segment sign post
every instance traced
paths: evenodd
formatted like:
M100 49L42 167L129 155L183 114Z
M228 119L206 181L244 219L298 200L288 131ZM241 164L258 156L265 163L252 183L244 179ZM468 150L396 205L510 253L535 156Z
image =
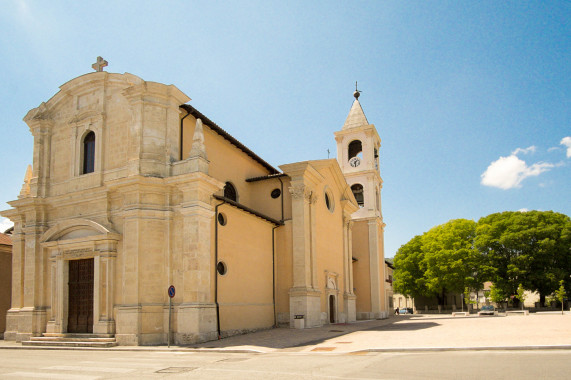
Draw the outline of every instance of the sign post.
M169 301L169 305L168 334L168 348L170 348L171 336L171 319L172 303L172 299L175 295L175 288L172 284L168 289Z

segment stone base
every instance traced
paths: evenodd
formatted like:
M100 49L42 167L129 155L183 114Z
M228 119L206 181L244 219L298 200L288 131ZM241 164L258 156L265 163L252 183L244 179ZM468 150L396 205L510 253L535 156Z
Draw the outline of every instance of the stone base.
M4 333L4 340L9 341L16 341L18 332L18 321L19 309L11 309L7 311L6 320L6 330Z
M141 333L140 319L141 319L141 306L118 306L116 309L116 340L119 345L139 345L139 341L138 337Z
M93 327L93 333L96 334L114 334L115 332L115 321L113 320L101 321L96 322Z
M116 334L115 337L116 341L118 345L133 346L135 346L139 345L139 340L136 334Z
M321 316L321 293L319 290L307 288L293 288L289 290L290 300L290 326L294 328L295 315L303 315L305 328L318 327L322 326L323 324Z
M346 322L349 323L355 322L357 320L356 307L356 296L351 294L345 294L344 297L344 302L345 308L344 313L346 316Z
M173 343L179 345L186 345L218 339L217 325L216 320L216 309L215 304L198 303L194 304L181 304L176 307L176 312L171 323L173 334Z

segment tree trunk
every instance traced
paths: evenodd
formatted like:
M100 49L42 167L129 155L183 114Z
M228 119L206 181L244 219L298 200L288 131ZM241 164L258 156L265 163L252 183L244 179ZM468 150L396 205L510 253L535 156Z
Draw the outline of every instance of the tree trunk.
M546 296L544 294L540 294L540 302L539 300L540 307L545 307Z

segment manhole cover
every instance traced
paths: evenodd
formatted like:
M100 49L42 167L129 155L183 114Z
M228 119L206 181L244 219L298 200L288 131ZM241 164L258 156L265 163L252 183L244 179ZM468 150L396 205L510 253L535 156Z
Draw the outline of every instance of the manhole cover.
M332 351L336 348L334 347L317 347L311 350L312 351Z
M196 367L167 367L169 368L162 369L155 372L156 373L180 373L189 372L194 370L198 368Z

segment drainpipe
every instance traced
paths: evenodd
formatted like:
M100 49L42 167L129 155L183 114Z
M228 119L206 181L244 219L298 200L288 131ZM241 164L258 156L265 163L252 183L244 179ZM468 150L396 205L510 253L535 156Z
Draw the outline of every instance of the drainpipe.
M215 254L214 277L214 292L215 298L214 300L216 308L217 332L218 340L222 339L221 338L220 319L220 315L218 299L218 269L217 271L218 257L218 208L226 203L224 200L223 202L215 206L215 237L214 241L215 247Z
M278 326L277 320L276 303L276 280L275 259L275 229L281 226L274 226L272 229L272 274L273 296L273 301L274 323L274 327L277 328Z
M190 115L190 112L188 110L187 113L180 121L180 160L183 160L183 120Z

